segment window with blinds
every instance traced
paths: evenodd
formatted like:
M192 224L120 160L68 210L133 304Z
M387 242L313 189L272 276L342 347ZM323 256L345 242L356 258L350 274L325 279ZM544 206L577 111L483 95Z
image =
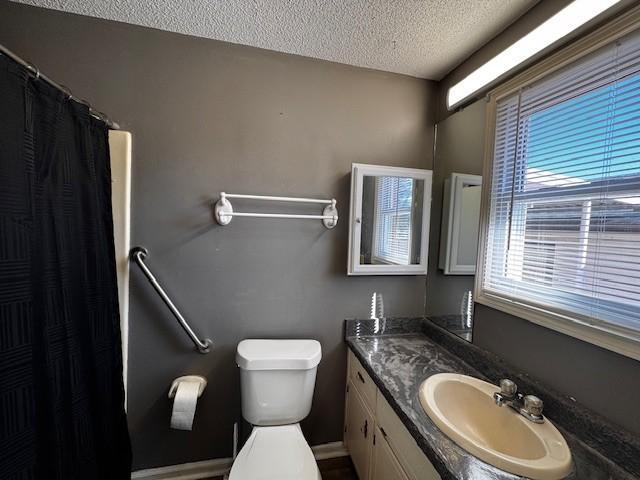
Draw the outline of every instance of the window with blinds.
M479 284L483 295L557 316L566 322L576 322L640 341L640 34L633 33L518 91L497 101L491 184L482 273Z
M374 231L373 254L374 260L378 263L385 263L407 265L411 263L411 247L412 243L411 232L413 188L414 179L407 177L398 177L385 176L376 178L376 208L374 219Z

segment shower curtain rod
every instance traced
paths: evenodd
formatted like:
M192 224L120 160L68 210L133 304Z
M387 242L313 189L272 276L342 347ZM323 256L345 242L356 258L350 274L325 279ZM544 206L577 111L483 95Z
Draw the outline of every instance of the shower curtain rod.
M104 122L111 130L119 130L119 125L103 113L96 110L85 100L76 97L72 95L71 91L64 86L59 84L45 75L33 64L24 60L16 54L0 43L0 53L6 56L21 65L27 68L32 75L37 79L41 79L50 85L66 94L70 100L73 100L88 107L90 115L99 120Z

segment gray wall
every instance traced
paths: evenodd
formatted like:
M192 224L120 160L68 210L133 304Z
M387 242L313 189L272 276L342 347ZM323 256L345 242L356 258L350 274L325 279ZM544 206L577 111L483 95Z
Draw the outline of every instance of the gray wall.
M129 413L135 469L230 456L233 422L239 418L239 382L233 356L237 342L247 337L309 337L321 340L323 351L312 412L302 426L311 445L342 439L345 348L342 342L343 318L367 315L370 293L383 292L388 315L419 315L424 312L424 277L346 277L349 176L352 161L420 168L432 168L434 83L422 80L46 10L0 1L0 41L112 116L133 133L133 242L150 248L149 263L196 330L214 339L214 351L205 357L193 352L190 344L137 269L133 269L130 318ZM341 217L338 228L326 230L319 221L236 219L227 227L219 227L212 221L210 204L219 191L336 198ZM210 383L199 405L193 433L169 430L170 402L165 398L172 378L186 373L205 374ZM238 211L260 210L262 206L251 201L235 201ZM277 205L272 208L318 213L318 207Z
M640 400L640 362L609 351L519 318L476 303L474 316L473 343L493 352L524 372L543 381L558 391L574 398L580 403L609 419L623 428L640 435L640 416L637 411Z
M454 172L478 175L482 174L484 151L485 100L480 100L438 123L433 179L433 192L430 234L429 265L427 285L426 315L459 314L463 295L474 287L474 275L444 275L442 270L438 269L442 214L444 181Z

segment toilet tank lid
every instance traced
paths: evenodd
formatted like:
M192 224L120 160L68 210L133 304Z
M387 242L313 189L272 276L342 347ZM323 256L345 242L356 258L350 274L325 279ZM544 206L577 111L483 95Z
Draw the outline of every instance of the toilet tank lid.
M321 357L321 344L315 340L280 340L258 339L248 339L240 342L237 347L236 360L239 367L246 370L304 370L314 368L319 364Z

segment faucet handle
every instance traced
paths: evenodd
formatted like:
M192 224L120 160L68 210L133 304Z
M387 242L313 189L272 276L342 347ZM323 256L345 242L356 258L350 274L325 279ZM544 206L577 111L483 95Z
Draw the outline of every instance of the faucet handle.
M517 392L517 387L516 383L509 379L500 379L500 393L507 397L514 397Z
M540 417L542 413L544 405L541 399L533 395L528 395L524 397L524 409L533 416Z

